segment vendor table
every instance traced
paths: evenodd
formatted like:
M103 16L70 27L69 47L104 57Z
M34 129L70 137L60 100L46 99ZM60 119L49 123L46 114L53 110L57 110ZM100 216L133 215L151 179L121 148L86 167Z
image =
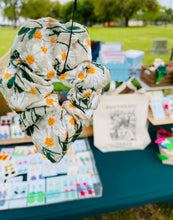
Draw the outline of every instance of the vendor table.
M97 168L99 172L103 187L103 196L99 198L78 200L77 201L60 203L19 209L13 209L0 211L0 219L40 219L58 219L69 220L98 215L119 210L131 208L162 201L168 201L173 199L173 166L169 165L163 165L157 157L158 148L154 141L156 137L156 131L157 127L155 127L150 124L149 129L153 141L145 150L141 150L118 152L102 153L93 146L93 138L88 138L95 157Z

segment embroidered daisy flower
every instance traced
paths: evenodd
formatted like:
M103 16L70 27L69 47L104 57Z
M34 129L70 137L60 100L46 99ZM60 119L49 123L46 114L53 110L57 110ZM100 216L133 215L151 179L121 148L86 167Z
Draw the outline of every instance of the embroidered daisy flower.
M47 97L46 102L47 104L52 105L55 103L53 102L57 102L53 99L48 99Z
M89 98L91 96L91 92L88 92L84 94L84 97Z
M30 93L33 93L35 95L36 94L36 90L33 86L30 90Z
M45 47L43 47L41 46L42 51L46 54L47 52L47 48Z
M51 43L55 43L56 41L56 39L54 38L52 38L50 39Z
M86 77L84 73L79 73L78 78L83 79L87 78Z
M53 145L53 139L48 137L47 137L45 141L45 144L49 147Z
M62 53L61 56L62 57L62 61L64 61L66 58L66 53Z
M65 79L67 75L67 73L62 74L60 76L60 80L65 80Z
M26 58L26 62L27 60L28 64L33 64L35 60L35 58L31 55L27 55Z
M70 124L73 125L75 124L76 120L76 119L72 117L69 121Z
M8 79L10 76L11 78L11 74L9 73L4 73L5 78Z
M68 108L74 108L75 109L77 107L72 104L67 105L70 107Z
M49 71L49 73L47 73L47 78L49 79L54 77L55 75L55 71Z
M51 116L48 120L48 125L50 126L54 124L55 123L55 119L52 117Z
M87 39L87 42L88 46L92 47L91 46L91 40L89 39Z
M35 38L37 38L41 39L42 37L41 31L36 31L36 33L34 35Z
M90 74L95 74L95 68L91 67L88 69L87 68L87 72Z

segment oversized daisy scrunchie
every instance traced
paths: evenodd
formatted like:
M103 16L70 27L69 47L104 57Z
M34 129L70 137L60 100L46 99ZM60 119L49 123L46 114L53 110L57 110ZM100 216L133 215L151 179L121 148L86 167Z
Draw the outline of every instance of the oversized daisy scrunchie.
M16 37L11 50L11 54L8 67L6 69L2 79L1 89L4 96L7 101L10 108L18 113L21 130L32 136L33 141L39 152L46 156L52 162L59 162L71 144L75 141L80 134L83 128L82 124L89 118L97 107L102 88L110 81L109 71L104 67L91 61L91 41L85 27L77 23L74 23L70 48L65 71L63 74L64 64L68 47L71 26L71 22L63 23L57 20L50 18L44 18L36 20L30 20L21 27ZM57 94L53 90L52 80L57 78L65 85L71 88L68 94L68 100L64 102L62 106L59 105Z

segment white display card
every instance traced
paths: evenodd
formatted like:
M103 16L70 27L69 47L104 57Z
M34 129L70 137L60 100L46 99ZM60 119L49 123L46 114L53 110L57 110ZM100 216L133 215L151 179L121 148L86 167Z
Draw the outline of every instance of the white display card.
M29 184L28 197L27 202L27 206L32 206L41 205L45 204L45 181L43 178L42 180L34 181L30 181Z
M23 138L24 136L24 132L22 132L19 126L20 125L14 125L14 124L10 126L11 130L11 137L14 138Z
M12 186L10 198L9 204L9 208L17 208L26 207L27 203L28 187L28 182L25 181L25 182L14 183Z
M7 209L8 209L9 201L11 190L11 188L12 184L8 183L0 183L0 210Z
M0 140L7 139L8 139L10 134L9 135L10 129L9 131L9 126L5 125L4 126L0 126Z

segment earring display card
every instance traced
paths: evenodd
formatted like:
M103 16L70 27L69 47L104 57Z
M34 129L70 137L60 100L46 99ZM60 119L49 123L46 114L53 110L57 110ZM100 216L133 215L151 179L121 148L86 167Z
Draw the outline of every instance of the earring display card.
M160 120L165 119L165 114L164 109L161 103L159 102L151 102L150 104L154 119L155 120Z
M75 141L73 145L75 153L79 152L83 152L84 150L84 152L88 150L88 147L86 142L85 139L77 139L79 140Z
M24 132L22 132L19 126L20 125L15 125L17 124L13 125L10 126L11 130L11 137L14 138L23 138L24 136Z
M0 152L0 161L4 162L2 161L8 161L11 157L14 151L14 148L2 148Z
M28 160L30 165L36 165L40 164L40 166L43 162L43 156L39 153L35 153L37 154L32 154L28 156Z
M57 167L58 174L67 174L69 165L70 165L70 158L72 157L68 156L64 156L60 162L56 165Z
M46 203L54 203L59 202L72 200L77 199L76 182L75 176L62 176L58 177L46 178Z
M16 176L18 177L13 177L6 180L6 183L10 183L13 184L18 183L23 181L23 176Z
M0 140L4 139L8 139L9 137L9 126L5 125L4 126L0 126Z
M23 174L27 174L28 170L28 156L23 156L25 157L17 157L16 161L18 173L18 175Z
M92 163L91 155L88 151L86 152L80 152L76 154L79 162L80 164L78 165L87 165Z
M14 159L12 159L8 161L1 164L2 177L3 181L9 178L14 177L18 175L16 163L16 160Z
M54 176L56 176L58 172L57 166L49 161L48 159L43 159L42 167L42 171L43 177Z
M90 164L86 165L80 166L78 168L78 174L80 175L89 174L91 177L92 183L95 184L99 182L98 179L98 174L96 169L94 169L94 167Z
M7 125L7 126L11 125L11 117L9 116L1 116L1 125L3 126Z
M28 166L27 181L40 180L44 178L42 174L42 165L40 164L31 164Z
M35 181L31 181L29 182L29 186L27 202L27 206L30 206L41 205L45 204L45 180L43 179L41 180Z
M13 156L17 156L15 157L22 156L26 156L37 153L37 151L34 146L35 145L24 146L26 145L22 146L16 146L14 152Z
M4 183L0 183L0 210L4 209L8 209L9 200L11 191L11 188L12 184L8 183L2 184Z
M84 174L86 175L78 175L77 178L77 183L76 183L78 195L79 198L86 198L93 197L95 194L94 188L91 178L92 177L88 174Z
M12 186L10 197L9 208L17 208L26 207L27 202L28 186L28 182L25 181L25 182L14 183Z

